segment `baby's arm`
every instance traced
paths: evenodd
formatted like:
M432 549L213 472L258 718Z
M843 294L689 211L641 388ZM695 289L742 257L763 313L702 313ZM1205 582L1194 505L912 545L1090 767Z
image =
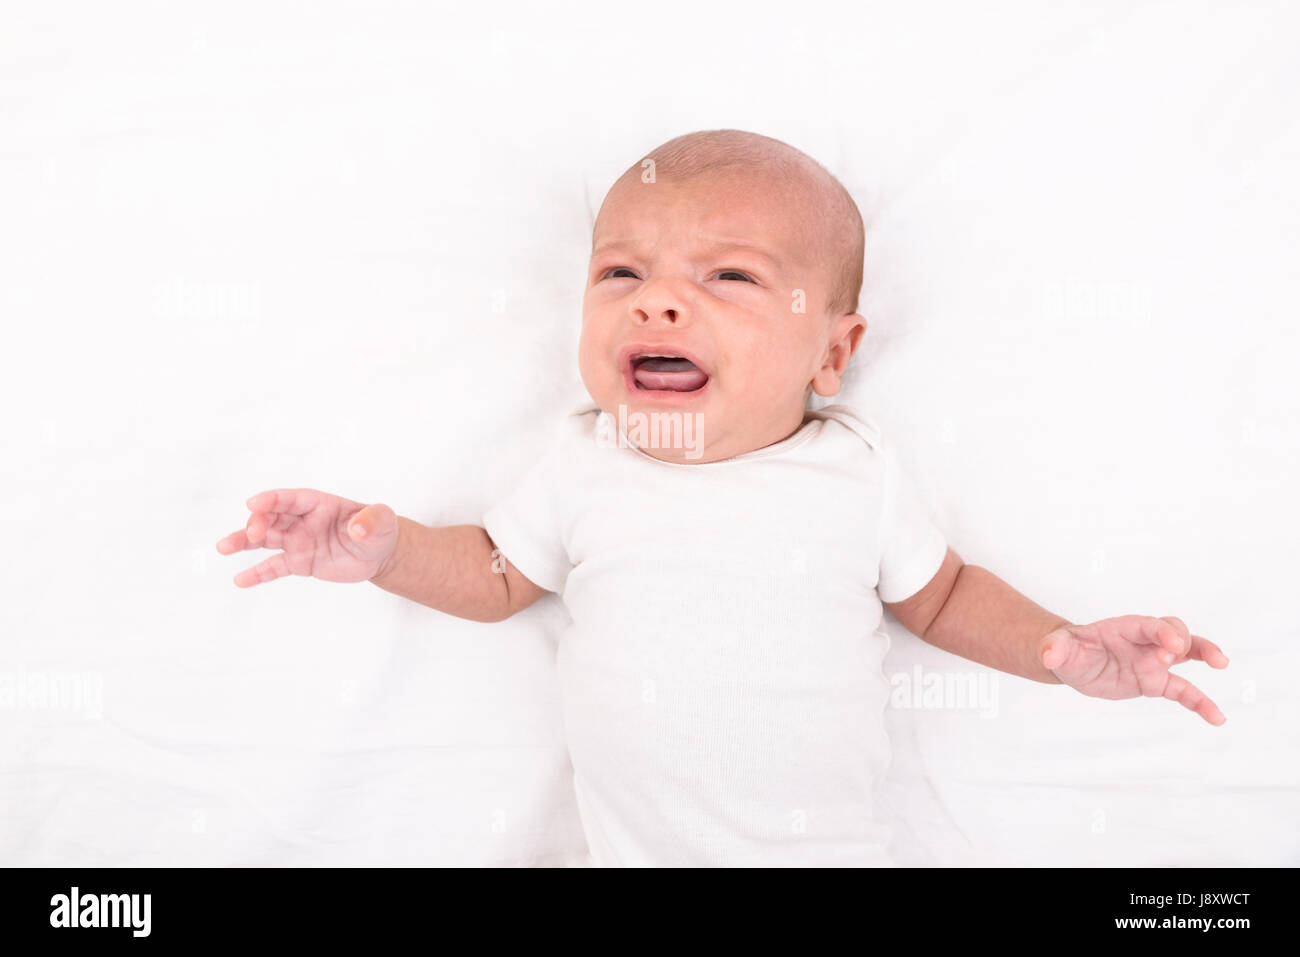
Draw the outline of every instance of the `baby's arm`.
M546 593L506 561L482 527L471 525L432 527L398 516L397 545L387 563L370 581L386 590L443 612L476 621L495 622L509 617L531 604Z
M940 570L922 590L899 603L885 603L885 607L909 630L927 642L959 656L1008 673L1047 683L1062 683L1060 679L1042 663L1040 647L1043 638L1057 628L1071 623L1039 606L984 568L967 564L949 547Z
M1214 643L1192 634L1178 617L1120 616L1078 626L1038 606L986 569L965 564L950 547L939 571L921 591L900 602L884 604L905 627L929 643L960 656L1003 671L1047 683L1064 683L1087 695L1112 699L1152 695L1177 701L1215 726L1226 720L1212 700L1185 679L1167 669L1185 660L1200 660L1216 668L1228 667L1228 659Z
M397 515L385 504L366 505L312 489L281 489L259 493L246 502L251 513L245 529L231 533L216 544L222 555L264 547L283 550L234 576L238 587L248 587L289 575L308 576L335 582L371 581L379 587L448 614L477 621L501 621L531 604L545 593L501 557L483 528L471 525L429 527Z

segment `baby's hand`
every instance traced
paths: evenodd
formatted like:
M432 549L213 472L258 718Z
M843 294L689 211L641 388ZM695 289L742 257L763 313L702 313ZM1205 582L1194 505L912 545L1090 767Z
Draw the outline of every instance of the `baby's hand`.
M1142 696L1163 697L1179 702L1216 726L1227 720L1214 703L1186 679L1168 672L1169 667L1190 659L1200 660L1216 668L1226 668L1229 660L1214 643L1190 634L1185 622L1175 617L1154 617L1131 615L1105 619L1091 624L1058 628L1043 638L1039 650L1041 662L1064 683L1087 695L1113 700Z
M217 542L217 551L224 554L265 547L284 550L237 574L233 582L240 587L248 587L289 575L309 576L332 582L361 582L377 576L395 549L398 536L397 516L389 506L378 504L368 506L312 489L282 489L262 492L247 500L247 506L252 513L245 529L236 531Z

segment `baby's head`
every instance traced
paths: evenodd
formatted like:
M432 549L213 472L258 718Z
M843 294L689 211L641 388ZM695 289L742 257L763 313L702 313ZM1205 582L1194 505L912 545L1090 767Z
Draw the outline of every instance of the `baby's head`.
M864 228L855 203L840 183L813 159L781 141L735 129L694 132L668 141L626 171L608 192L596 219L583 310L579 369L588 392L604 412L652 418L653 413L678 413L693 418L704 448L642 447L664 461L716 461L773 444L791 434L803 422L810 393L833 396L867 325L857 311L863 264Z

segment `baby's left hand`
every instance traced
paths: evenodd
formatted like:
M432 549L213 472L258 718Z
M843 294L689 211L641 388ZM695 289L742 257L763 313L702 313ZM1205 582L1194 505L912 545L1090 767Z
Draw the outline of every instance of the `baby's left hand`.
M1195 658L1217 668L1226 668L1229 660L1213 642L1191 634L1183 621L1177 618L1130 615L1100 620L1091 624L1063 627L1045 635L1039 648L1040 661L1064 683L1087 695L1111 700L1143 696L1164 697L1178 702L1216 726L1227 720L1215 704L1201 691L1185 679L1168 671L1170 666Z

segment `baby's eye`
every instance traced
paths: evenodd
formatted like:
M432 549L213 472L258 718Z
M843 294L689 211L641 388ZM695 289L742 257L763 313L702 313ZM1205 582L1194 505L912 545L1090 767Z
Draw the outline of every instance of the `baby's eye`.
M604 278L636 278L635 273L626 267L614 267L606 271ZM619 276L618 273L624 273L628 276Z
M739 281L754 282L754 280L742 272L734 270L724 270L719 273L717 278L721 280L734 281L738 281L735 279L730 279L727 277L738 277Z

